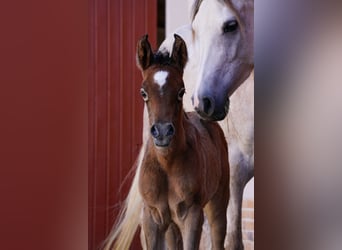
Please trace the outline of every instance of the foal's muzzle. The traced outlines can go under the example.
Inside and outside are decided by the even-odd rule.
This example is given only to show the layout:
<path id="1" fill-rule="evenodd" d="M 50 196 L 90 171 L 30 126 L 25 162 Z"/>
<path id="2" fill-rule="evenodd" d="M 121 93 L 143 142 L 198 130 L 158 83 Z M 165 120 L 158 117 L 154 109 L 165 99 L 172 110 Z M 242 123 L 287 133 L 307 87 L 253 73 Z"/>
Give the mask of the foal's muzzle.
<path id="1" fill-rule="evenodd" d="M 150 131 L 154 141 L 154 144 L 159 147 L 167 147 L 170 143 L 171 139 L 175 133 L 175 129 L 172 123 L 157 123 L 153 124 Z"/>

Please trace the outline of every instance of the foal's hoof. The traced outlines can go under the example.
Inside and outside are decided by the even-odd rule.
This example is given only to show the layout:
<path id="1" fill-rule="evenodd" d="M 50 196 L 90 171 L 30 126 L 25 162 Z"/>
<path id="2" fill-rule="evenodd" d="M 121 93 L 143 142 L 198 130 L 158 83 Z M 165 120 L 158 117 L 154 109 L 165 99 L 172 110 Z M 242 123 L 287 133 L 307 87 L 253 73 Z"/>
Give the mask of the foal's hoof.
<path id="1" fill-rule="evenodd" d="M 229 244 L 228 242 L 227 248 L 226 246 L 225 250 L 244 250 L 244 247 L 242 242 L 241 243 Z"/>

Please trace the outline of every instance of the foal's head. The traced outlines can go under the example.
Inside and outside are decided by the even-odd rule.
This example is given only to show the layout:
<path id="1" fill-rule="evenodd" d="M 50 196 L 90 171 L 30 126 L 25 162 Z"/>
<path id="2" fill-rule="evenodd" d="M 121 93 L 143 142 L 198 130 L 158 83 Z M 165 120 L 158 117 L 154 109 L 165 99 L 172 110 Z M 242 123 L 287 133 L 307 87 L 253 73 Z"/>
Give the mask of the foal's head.
<path id="1" fill-rule="evenodd" d="M 160 147 L 168 147 L 171 143 L 181 125 L 183 113 L 182 101 L 185 91 L 183 79 L 183 70 L 187 60 L 187 49 L 185 43 L 181 37 L 176 34 L 171 56 L 168 54 L 162 54 L 161 52 L 153 53 L 146 34 L 138 43 L 137 48 L 137 65 L 142 70 L 143 80 L 141 91 L 141 95 L 147 107 L 149 117 L 150 129 L 150 133 L 153 139 L 155 146 Z"/>

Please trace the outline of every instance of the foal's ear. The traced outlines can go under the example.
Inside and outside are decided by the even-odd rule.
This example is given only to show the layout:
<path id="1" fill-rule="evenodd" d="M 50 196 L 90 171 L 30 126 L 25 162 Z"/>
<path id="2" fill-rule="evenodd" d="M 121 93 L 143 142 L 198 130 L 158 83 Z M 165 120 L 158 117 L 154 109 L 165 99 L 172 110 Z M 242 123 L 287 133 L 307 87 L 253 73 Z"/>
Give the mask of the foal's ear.
<path id="1" fill-rule="evenodd" d="M 152 51 L 151 46 L 148 40 L 148 36 L 146 33 L 138 42 L 137 47 L 136 58 L 137 62 L 137 66 L 142 70 L 146 70 L 152 63 L 153 52 Z"/>
<path id="2" fill-rule="evenodd" d="M 172 53 L 171 57 L 178 67 L 183 71 L 188 59 L 187 50 L 187 49 L 186 45 L 184 41 L 179 35 L 175 34 L 174 35 L 175 40 L 173 46 Z"/>

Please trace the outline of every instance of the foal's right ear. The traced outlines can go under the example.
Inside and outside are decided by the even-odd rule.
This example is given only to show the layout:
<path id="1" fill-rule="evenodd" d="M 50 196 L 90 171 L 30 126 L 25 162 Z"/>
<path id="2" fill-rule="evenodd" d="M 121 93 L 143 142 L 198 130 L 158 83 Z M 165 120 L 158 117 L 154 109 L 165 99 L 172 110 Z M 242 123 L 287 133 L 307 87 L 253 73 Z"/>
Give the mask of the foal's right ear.
<path id="1" fill-rule="evenodd" d="M 146 70 L 152 63 L 153 52 L 152 51 L 151 46 L 148 40 L 148 36 L 146 33 L 139 41 L 138 40 L 136 57 L 137 61 L 137 66 L 142 70 Z"/>

